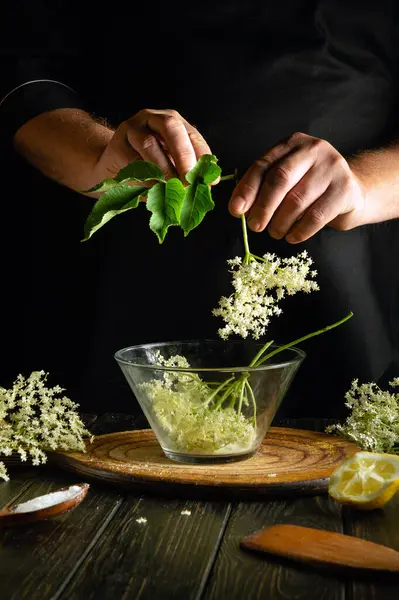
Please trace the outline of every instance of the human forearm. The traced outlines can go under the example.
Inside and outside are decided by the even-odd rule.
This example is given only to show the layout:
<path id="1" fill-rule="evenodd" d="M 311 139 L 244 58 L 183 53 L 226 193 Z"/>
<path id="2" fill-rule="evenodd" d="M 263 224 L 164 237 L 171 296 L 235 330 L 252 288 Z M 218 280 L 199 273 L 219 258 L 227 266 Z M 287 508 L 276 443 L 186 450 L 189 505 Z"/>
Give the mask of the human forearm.
<path id="1" fill-rule="evenodd" d="M 22 155 L 47 176 L 77 191 L 87 190 L 104 179 L 114 177 L 122 167 L 135 160 L 144 160 L 156 163 L 162 170 L 167 178 L 179 176 L 183 179 L 186 173 L 192 168 L 199 157 L 204 154 L 211 154 L 211 150 L 199 132 L 174 110 L 143 110 L 124 122 L 114 131 L 109 127 L 96 121 L 88 114 L 81 110 L 71 109 L 62 109 L 45 113 L 29 121 L 19 129 L 14 138 L 16 147 Z"/>
<path id="2" fill-rule="evenodd" d="M 95 170 L 100 156 L 115 133 L 111 128 L 94 120 L 88 113 L 79 109 L 60 109 L 41 114 L 24 124 L 16 133 L 14 137 L 14 143 L 16 148 L 22 155 L 45 175 L 72 189 L 79 191 L 88 189 L 98 182 L 98 175 Z"/>
<path id="3" fill-rule="evenodd" d="M 361 183 L 363 188 L 365 201 L 364 206 L 364 211 L 357 216 L 359 220 L 358 225 L 368 224 L 399 218 L 399 142 L 395 142 L 390 146 L 382 149 L 366 151 L 348 160 L 349 166 Z"/>

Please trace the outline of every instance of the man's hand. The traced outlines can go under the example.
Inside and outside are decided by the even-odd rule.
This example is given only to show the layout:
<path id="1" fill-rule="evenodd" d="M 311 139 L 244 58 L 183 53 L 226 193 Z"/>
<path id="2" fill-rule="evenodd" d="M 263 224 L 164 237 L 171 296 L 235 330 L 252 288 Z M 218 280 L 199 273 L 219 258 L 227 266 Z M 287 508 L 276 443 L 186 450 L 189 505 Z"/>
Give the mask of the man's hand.
<path id="1" fill-rule="evenodd" d="M 248 225 L 251 230 L 259 232 L 268 227 L 269 234 L 276 239 L 286 238 L 287 242 L 294 243 L 305 241 L 327 225 L 342 231 L 350 229 L 364 223 L 364 215 L 366 200 L 364 185 L 341 154 L 326 141 L 301 133 L 295 133 L 286 140 L 273 147 L 254 163 L 236 186 L 229 204 L 229 211 L 236 216 L 246 213 L 248 217 Z"/>
<path id="2" fill-rule="evenodd" d="M 200 156 L 211 153 L 209 146 L 196 128 L 189 123 L 177 112 L 173 110 L 154 110 L 146 109 L 139 112 L 119 126 L 98 161 L 95 170 L 99 180 L 109 177 L 114 177 L 120 169 L 130 162 L 140 159 L 156 163 L 162 170 L 166 178 L 177 177 L 183 179 L 188 171 L 192 169 Z"/>
<path id="3" fill-rule="evenodd" d="M 45 175 L 78 192 L 89 189 L 104 179 L 114 177 L 120 169 L 135 159 L 142 159 L 156 163 L 163 171 L 166 177 L 179 176 L 182 180 L 201 155 L 211 153 L 209 146 L 199 132 L 178 113 L 172 110 L 143 110 L 121 124 L 116 131 L 99 121 L 94 119 L 86 112 L 80 109 L 58 109 L 41 114 L 25 123 L 14 135 L 14 145 L 20 153 Z"/>

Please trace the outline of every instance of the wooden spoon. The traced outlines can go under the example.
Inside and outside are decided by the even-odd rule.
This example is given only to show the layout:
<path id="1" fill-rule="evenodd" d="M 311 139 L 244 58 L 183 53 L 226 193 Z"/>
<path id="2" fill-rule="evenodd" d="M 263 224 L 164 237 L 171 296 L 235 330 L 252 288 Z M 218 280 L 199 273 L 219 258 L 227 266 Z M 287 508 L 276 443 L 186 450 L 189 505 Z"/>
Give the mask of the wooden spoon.
<path id="1" fill-rule="evenodd" d="M 321 566 L 342 569 L 357 569 L 371 571 L 382 571 L 394 573 L 399 573 L 399 552 L 387 547 L 355 537 L 333 532 L 293 525 L 274 525 L 263 529 L 256 533 L 242 539 L 241 546 L 251 549 L 278 555 L 316 566 Z"/>
<path id="2" fill-rule="evenodd" d="M 56 491 L 33 499 L 26 502 L 6 507 L 0 511 L 0 526 L 6 526 L 24 524 L 40 520 L 48 519 L 57 516 L 74 508 L 80 504 L 87 494 L 90 485 L 86 483 L 81 483 L 71 486 L 62 488 Z"/>

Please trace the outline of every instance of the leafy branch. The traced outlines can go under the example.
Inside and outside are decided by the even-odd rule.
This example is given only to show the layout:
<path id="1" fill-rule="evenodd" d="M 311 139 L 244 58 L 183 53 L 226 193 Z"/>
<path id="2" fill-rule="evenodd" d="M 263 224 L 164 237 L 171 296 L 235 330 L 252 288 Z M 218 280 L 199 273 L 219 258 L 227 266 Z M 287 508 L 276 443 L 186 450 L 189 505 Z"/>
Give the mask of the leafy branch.
<path id="1" fill-rule="evenodd" d="M 83 241 L 87 241 L 97 231 L 114 217 L 127 211 L 138 207 L 139 202 L 147 198 L 146 207 L 152 213 L 149 224 L 151 230 L 157 235 L 159 242 L 164 242 L 169 226 L 180 226 L 186 236 L 201 223 L 206 214 L 214 208 L 210 185 L 216 181 L 221 175 L 221 169 L 217 164 L 217 158 L 213 155 L 202 155 L 193 168 L 186 174 L 186 186 L 178 178 L 173 178 L 166 181 L 162 171 L 156 164 L 146 161 L 136 160 L 121 169 L 115 177 L 105 179 L 84 193 L 102 192 L 103 194 L 94 205 L 87 219 L 85 224 Z M 226 175 L 221 180 L 234 179 L 235 175 Z"/>

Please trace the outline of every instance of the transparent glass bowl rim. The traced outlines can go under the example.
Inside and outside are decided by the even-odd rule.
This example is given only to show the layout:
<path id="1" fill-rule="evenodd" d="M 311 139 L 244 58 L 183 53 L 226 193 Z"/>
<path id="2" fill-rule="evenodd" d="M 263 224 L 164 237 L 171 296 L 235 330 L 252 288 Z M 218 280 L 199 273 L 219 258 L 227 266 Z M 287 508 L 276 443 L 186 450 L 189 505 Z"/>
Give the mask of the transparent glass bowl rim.
<path id="1" fill-rule="evenodd" d="M 114 354 L 114 358 L 119 364 L 153 371 L 176 372 L 198 373 L 211 372 L 224 372 L 228 373 L 255 372 L 272 370 L 290 366 L 303 361 L 306 357 L 306 353 L 302 350 L 294 346 L 284 349 L 289 352 L 293 352 L 296 356 L 291 359 L 276 363 L 263 364 L 256 367 L 243 366 L 209 368 L 207 367 L 191 367 L 187 368 L 183 367 L 174 367 L 152 364 L 144 364 L 128 360 L 122 356 L 124 352 L 131 350 L 146 349 L 150 350 L 155 349 L 160 350 L 164 347 L 174 345 L 205 344 L 217 343 L 224 344 L 243 344 L 241 340 L 228 341 L 213 339 L 193 340 L 184 340 L 170 341 L 155 343 L 140 344 L 126 347 L 119 350 Z M 282 347 L 285 345 L 272 344 L 268 349 Z M 254 345 L 259 345 L 259 350 L 264 344 L 253 340 Z"/>

